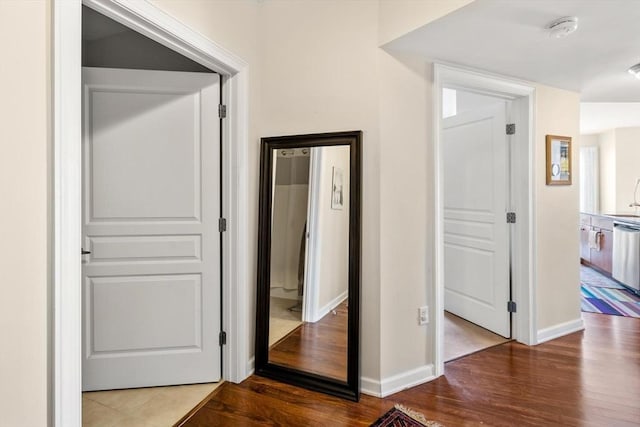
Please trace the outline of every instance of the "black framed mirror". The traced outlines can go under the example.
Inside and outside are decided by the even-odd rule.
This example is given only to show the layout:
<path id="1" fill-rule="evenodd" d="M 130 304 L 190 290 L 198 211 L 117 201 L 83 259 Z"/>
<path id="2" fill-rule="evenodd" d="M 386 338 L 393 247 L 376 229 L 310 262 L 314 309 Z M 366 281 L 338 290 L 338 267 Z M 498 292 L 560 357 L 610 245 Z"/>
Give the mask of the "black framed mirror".
<path id="1" fill-rule="evenodd" d="M 361 179 L 361 131 L 328 133 L 262 138 L 261 143 L 256 341 L 256 374 L 356 401 L 359 399 L 360 341 Z"/>

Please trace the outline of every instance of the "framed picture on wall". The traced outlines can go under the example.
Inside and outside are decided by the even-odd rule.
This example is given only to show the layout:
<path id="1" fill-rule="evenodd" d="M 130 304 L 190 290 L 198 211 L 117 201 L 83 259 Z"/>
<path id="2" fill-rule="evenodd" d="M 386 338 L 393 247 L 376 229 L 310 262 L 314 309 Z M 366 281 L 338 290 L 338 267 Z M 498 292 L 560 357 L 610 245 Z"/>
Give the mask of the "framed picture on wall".
<path id="1" fill-rule="evenodd" d="M 571 146 L 571 137 L 551 135 L 546 135 L 546 185 L 571 185 L 572 169 Z"/>
<path id="2" fill-rule="evenodd" d="M 340 168 L 334 166 L 332 176 L 332 191 L 331 208 L 335 210 L 342 210 L 344 205 L 343 182 L 343 170 Z"/>

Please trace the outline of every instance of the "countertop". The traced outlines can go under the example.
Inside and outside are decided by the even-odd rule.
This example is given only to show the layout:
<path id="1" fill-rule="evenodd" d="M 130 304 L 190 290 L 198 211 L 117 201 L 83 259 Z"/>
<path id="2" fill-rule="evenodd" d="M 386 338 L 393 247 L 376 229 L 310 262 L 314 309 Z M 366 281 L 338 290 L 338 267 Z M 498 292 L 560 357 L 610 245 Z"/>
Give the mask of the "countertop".
<path id="1" fill-rule="evenodd" d="M 612 219 L 616 222 L 625 223 L 640 226 L 640 215 L 626 214 L 607 214 L 593 213 L 581 212 L 581 214 L 586 215 L 602 217 Z"/>

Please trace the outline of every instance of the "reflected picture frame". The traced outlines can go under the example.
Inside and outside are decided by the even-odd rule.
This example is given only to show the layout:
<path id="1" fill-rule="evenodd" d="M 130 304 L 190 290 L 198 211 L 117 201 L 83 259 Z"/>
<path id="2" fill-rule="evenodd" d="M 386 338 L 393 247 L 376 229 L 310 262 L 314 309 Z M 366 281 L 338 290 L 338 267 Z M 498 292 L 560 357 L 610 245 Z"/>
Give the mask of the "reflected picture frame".
<path id="1" fill-rule="evenodd" d="M 550 135 L 546 135 L 546 185 L 572 185 L 572 138 L 567 136 Z"/>
<path id="2" fill-rule="evenodd" d="M 336 210 L 342 210 L 344 205 L 343 196 L 343 169 L 335 166 L 332 169 L 332 190 L 331 209 Z"/>

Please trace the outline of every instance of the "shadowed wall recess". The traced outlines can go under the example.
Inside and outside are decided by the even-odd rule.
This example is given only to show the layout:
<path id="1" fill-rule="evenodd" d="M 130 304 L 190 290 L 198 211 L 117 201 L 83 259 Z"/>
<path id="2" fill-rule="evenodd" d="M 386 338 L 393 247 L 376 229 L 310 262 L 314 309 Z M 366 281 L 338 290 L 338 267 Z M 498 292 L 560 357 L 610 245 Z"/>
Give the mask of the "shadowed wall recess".
<path id="1" fill-rule="evenodd" d="M 82 40 L 82 65 L 86 67 L 97 67 L 175 71 L 214 73 L 211 70 L 187 58 L 141 34 L 83 5 L 82 11 L 83 17 Z"/>

